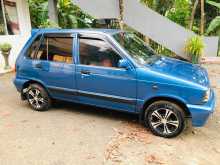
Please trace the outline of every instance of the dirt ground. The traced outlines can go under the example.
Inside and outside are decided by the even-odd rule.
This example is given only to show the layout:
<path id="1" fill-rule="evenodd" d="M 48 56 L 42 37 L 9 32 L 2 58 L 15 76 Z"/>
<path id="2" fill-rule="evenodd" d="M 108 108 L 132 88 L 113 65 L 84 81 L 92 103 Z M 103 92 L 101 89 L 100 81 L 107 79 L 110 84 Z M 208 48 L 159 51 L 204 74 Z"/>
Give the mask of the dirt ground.
<path id="1" fill-rule="evenodd" d="M 208 122 L 206 126 L 201 128 L 194 128 L 188 127 L 178 138 L 166 139 L 154 136 L 146 129 L 138 123 L 137 117 L 129 114 L 111 111 L 103 109 L 62 102 L 56 103 L 48 112 L 36 112 L 30 109 L 26 102 L 21 101 L 17 92 L 12 83 L 13 74 L 0 75 L 0 165 L 119 165 L 142 165 L 151 164 L 190 165 L 217 165 L 220 161 L 220 104 L 218 104 L 215 112 Z M 207 65 L 213 86 L 220 97 L 220 65 Z"/>

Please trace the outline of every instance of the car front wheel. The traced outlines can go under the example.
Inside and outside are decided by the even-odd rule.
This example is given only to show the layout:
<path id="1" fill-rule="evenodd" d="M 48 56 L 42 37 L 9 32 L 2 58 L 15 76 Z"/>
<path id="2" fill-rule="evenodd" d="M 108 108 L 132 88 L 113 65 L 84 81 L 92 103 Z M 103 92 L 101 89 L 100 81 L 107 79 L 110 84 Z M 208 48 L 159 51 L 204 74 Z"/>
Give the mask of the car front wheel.
<path id="1" fill-rule="evenodd" d="M 37 111 L 43 111 L 48 110 L 51 104 L 51 100 L 46 90 L 41 86 L 37 84 L 31 84 L 28 89 L 27 93 L 26 94 L 28 102 L 32 109 L 36 110 Z"/>
<path id="2" fill-rule="evenodd" d="M 149 127 L 153 134 L 163 137 L 168 138 L 174 137 L 178 135 L 182 132 L 185 125 L 184 116 L 184 112 L 182 108 L 176 104 L 168 101 L 157 101 L 153 103 L 146 109 L 144 119 L 145 125 Z"/>

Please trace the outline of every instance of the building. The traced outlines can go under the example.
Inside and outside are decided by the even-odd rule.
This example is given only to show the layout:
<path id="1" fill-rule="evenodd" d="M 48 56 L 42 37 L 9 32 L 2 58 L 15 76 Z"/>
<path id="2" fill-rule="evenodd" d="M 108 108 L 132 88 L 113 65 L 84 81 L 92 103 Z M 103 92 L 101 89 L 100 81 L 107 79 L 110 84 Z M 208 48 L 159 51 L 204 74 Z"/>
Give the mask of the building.
<path id="1" fill-rule="evenodd" d="M 31 24 L 29 11 L 28 4 L 26 0 L 0 0 L 0 43 L 4 43 L 5 42 L 9 43 L 13 46 L 11 52 L 11 56 L 10 54 L 9 61 L 10 65 L 13 67 L 14 64 L 18 54 L 24 44 L 29 36 L 31 31 Z M 4 65 L 4 61 L 2 56 L 0 56 L 0 68 L 4 68 L 2 66 Z"/>

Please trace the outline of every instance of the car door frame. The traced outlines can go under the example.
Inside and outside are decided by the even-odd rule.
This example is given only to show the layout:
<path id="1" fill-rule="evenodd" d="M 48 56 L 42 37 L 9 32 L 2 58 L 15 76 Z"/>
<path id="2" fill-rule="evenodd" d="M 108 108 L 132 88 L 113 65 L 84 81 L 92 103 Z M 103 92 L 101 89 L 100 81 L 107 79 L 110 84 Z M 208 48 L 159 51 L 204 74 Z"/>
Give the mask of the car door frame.
<path id="1" fill-rule="evenodd" d="M 40 41 L 35 53 L 33 59 L 28 59 L 27 55 L 25 58 L 32 61 L 32 64 L 33 66 L 38 64 L 39 63 L 44 63 L 42 62 L 48 63 L 49 66 L 51 62 L 52 63 L 59 65 L 59 64 L 64 66 L 65 65 L 71 65 L 72 69 L 73 67 L 75 72 L 76 66 L 76 62 L 77 56 L 75 55 L 76 43 L 77 36 L 76 32 L 45 32 L 38 35 L 36 36 L 41 36 Z M 49 37 L 51 37 L 49 36 L 59 38 L 59 37 L 63 38 L 68 37 L 72 38 L 72 53 L 71 51 L 72 57 L 72 62 L 71 64 L 67 64 L 60 62 L 49 61 L 47 55 L 47 60 L 38 60 L 36 57 L 41 45 L 42 45 L 44 38 Z M 69 101 L 72 101 L 78 98 L 77 97 L 76 89 L 74 89 L 74 86 L 71 90 L 70 88 L 65 88 L 56 86 L 52 86 L 46 83 L 42 80 L 37 78 L 30 78 L 33 80 L 37 82 L 39 82 L 48 89 L 48 91 L 52 97 L 63 100 L 67 100 L 67 97 L 65 99 L 61 97 L 56 97 L 59 95 L 55 95 L 52 93 L 57 93 L 69 95 L 70 95 L 71 98 L 71 95 L 75 98 L 69 99 Z M 76 82 L 75 78 L 75 74 L 73 74 L 73 82 Z M 34 41 L 36 38 L 38 37 L 34 37 Z M 37 68 L 35 68 L 33 69 L 37 70 Z M 44 71 L 48 71 L 50 70 L 46 70 Z M 62 69 L 64 69 L 63 67 Z"/>
<path id="2" fill-rule="evenodd" d="M 82 65 L 84 64 L 80 64 L 79 52 L 79 48 L 80 44 L 79 41 L 79 37 L 84 36 L 82 37 L 87 36 L 89 36 L 86 38 L 97 38 L 101 39 L 109 44 L 113 50 L 117 52 L 120 57 L 121 55 L 121 57 L 126 59 L 129 63 L 129 64 L 131 67 L 131 69 L 136 69 L 136 66 L 133 61 L 132 63 L 131 57 L 130 59 L 123 51 L 119 49 L 117 45 L 116 47 L 116 43 L 111 40 L 107 34 L 103 33 L 101 33 L 101 34 L 97 32 L 98 33 L 90 32 L 79 32 L 77 33 L 76 34 L 76 62 L 75 60 L 77 66 L 78 65 Z M 118 69 L 125 69 L 123 68 L 115 68 Z M 96 66 L 99 67 L 103 67 L 101 66 Z M 104 66 L 103 68 L 105 68 Z"/>
<path id="3" fill-rule="evenodd" d="M 128 61 L 130 68 L 128 69 L 133 70 L 136 72 L 136 68 L 134 64 L 131 61 L 117 46 L 114 42 L 112 42 L 111 38 L 109 38 L 108 34 L 103 33 L 85 32 L 78 32 L 77 34 L 76 55 L 77 59 L 76 60 L 76 75 L 78 71 L 77 68 L 77 66 L 81 66 L 92 67 L 96 68 L 105 69 L 109 67 L 107 67 L 101 66 L 91 66 L 85 65 L 80 63 L 80 40 L 79 42 L 80 37 L 90 38 L 99 39 L 103 40 L 103 41 L 108 43 L 108 44 L 122 59 L 126 59 Z M 128 100 L 124 100 L 124 98 L 119 96 L 112 97 L 104 94 L 98 93 L 102 95 L 99 97 L 99 95 L 96 96 L 97 98 L 101 98 L 102 96 L 107 98 L 107 100 L 117 102 L 116 99 L 121 98 L 122 102 L 126 103 L 130 103 L 129 102 L 135 105 L 134 112 L 135 113 L 137 109 L 136 110 L 137 106 L 137 80 L 136 80 L 135 91 L 135 99 L 131 99 L 125 98 Z M 85 95 L 79 91 L 78 83 L 76 83 L 76 85 L 78 96 L 83 95 L 81 96 Z M 114 68 L 114 70 L 127 70 L 124 68 Z M 137 79 L 137 74 L 135 78 L 135 79 Z M 113 69 L 110 66 L 109 68 Z M 87 94 L 88 93 L 84 94 L 87 95 Z M 91 95 L 93 95 L 92 93 Z"/>

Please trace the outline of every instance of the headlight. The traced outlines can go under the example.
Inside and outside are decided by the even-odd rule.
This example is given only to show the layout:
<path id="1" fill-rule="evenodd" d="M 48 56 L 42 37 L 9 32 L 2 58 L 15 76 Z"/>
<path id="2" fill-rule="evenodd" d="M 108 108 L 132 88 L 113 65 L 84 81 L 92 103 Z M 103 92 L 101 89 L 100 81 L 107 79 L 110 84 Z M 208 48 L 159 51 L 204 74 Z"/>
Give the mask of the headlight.
<path id="1" fill-rule="evenodd" d="M 204 97 L 203 98 L 203 102 L 208 102 L 211 92 L 211 89 L 208 89 L 205 93 Z"/>

